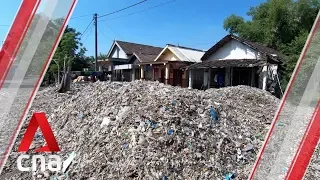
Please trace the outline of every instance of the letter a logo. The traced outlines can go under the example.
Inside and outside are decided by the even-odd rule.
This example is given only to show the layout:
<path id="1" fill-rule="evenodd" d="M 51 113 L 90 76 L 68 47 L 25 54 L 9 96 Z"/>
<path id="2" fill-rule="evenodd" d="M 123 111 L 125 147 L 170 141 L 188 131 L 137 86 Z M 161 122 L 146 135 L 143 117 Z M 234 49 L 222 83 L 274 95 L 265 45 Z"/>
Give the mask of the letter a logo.
<path id="1" fill-rule="evenodd" d="M 23 138 L 20 145 L 18 149 L 18 152 L 27 152 L 29 149 L 35 134 L 38 128 L 38 126 L 41 130 L 45 140 L 46 140 L 47 144 L 46 146 L 41 147 L 34 151 L 39 152 L 56 152 L 60 151 L 60 149 L 48 122 L 47 117 L 46 119 L 45 113 L 40 112 L 38 113 L 34 113 L 31 119 Z"/>

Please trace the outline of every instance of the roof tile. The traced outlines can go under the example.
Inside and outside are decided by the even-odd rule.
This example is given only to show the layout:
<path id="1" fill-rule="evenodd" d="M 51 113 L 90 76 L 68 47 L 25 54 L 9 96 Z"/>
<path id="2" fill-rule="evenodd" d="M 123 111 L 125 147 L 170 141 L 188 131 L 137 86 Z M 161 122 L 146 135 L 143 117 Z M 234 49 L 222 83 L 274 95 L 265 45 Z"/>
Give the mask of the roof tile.
<path id="1" fill-rule="evenodd" d="M 118 41 L 118 40 L 116 41 L 123 50 L 129 56 L 134 55 L 138 56 L 138 57 L 141 62 L 149 62 L 153 61 L 156 56 L 161 52 L 163 48 L 159 47 L 152 46 L 140 44 L 128 42 L 122 41 Z"/>

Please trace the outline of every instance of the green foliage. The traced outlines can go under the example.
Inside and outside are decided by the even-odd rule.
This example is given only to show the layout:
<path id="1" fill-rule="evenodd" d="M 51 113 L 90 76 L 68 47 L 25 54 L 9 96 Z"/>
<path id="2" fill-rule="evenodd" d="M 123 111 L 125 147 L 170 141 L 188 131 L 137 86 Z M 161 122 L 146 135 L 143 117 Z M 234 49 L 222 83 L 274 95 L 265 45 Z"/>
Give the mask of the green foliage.
<path id="1" fill-rule="evenodd" d="M 229 18 L 224 21 L 224 26 L 223 24 L 224 29 L 226 29 L 230 34 L 234 34 L 235 32 L 239 32 L 240 29 L 242 29 L 238 26 L 244 24 L 244 19 L 241 17 L 237 16 L 233 14 Z"/>
<path id="2" fill-rule="evenodd" d="M 285 88 L 290 78 L 300 54 L 303 48 L 318 12 L 320 8 L 320 1 L 316 0 L 269 0 L 266 2 L 261 4 L 256 7 L 251 7 L 247 15 L 251 16 L 251 20 L 245 22 L 242 17 L 232 15 L 225 19 L 224 24 L 224 29 L 243 38 L 266 45 L 279 51 L 285 55 L 284 65 L 285 69 L 282 80 L 282 83 Z"/>
<path id="3" fill-rule="evenodd" d="M 86 49 L 81 42 L 80 38 L 81 34 L 75 29 L 68 26 L 67 26 L 58 46 L 55 52 L 53 59 L 54 59 L 51 63 L 46 74 L 46 77 L 48 77 L 50 73 L 53 74 L 57 74 L 58 72 L 58 65 L 61 71 L 65 70 L 64 69 L 64 62 L 66 65 L 66 70 L 71 69 L 69 70 L 76 71 L 82 71 L 84 67 L 85 68 L 89 68 L 91 63 L 89 58 L 85 56 Z"/>
<path id="4" fill-rule="evenodd" d="M 84 62 L 85 54 L 86 50 L 83 46 L 82 48 L 82 44 L 80 41 L 80 37 L 81 33 L 77 32 L 74 28 L 67 27 L 56 50 L 54 57 L 55 61 L 56 60 L 60 67 L 64 67 L 64 60 L 68 66 L 71 65 L 73 69 L 74 68 L 78 69 L 82 67 Z"/>
<path id="5" fill-rule="evenodd" d="M 107 54 L 99 53 L 101 54 L 99 54 L 97 59 L 100 60 L 106 60 L 107 58 Z"/>

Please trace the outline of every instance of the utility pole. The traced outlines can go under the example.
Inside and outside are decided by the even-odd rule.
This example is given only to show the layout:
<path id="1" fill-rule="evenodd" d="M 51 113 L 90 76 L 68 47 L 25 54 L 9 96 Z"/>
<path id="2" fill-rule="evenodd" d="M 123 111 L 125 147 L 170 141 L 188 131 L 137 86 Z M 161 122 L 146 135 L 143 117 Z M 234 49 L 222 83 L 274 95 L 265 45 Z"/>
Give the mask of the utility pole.
<path id="1" fill-rule="evenodd" d="M 98 58 L 97 60 L 98 56 L 98 40 L 97 25 L 97 20 L 98 16 L 96 12 L 94 15 L 95 34 L 95 71 L 99 70 L 98 69 Z"/>

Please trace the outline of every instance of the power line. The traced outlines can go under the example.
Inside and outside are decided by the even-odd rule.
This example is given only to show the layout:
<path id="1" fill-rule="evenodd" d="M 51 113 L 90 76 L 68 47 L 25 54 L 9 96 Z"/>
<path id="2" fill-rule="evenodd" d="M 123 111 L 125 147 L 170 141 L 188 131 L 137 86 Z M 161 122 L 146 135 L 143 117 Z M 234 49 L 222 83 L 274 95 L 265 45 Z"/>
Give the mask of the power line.
<path id="1" fill-rule="evenodd" d="M 136 14 L 142 12 L 146 11 L 162 6 L 173 2 L 177 0 L 169 0 L 171 1 L 167 1 L 154 6 L 152 6 L 148 8 L 138 11 L 124 15 L 108 19 L 103 20 L 99 20 L 102 21 L 111 20 L 120 18 L 125 17 Z"/>
<path id="2" fill-rule="evenodd" d="M 104 15 L 99 16 L 98 18 L 99 18 L 111 15 L 122 11 L 130 8 L 138 5 L 147 1 L 148 0 L 144 0 L 142 1 L 141 1 L 132 5 L 126 7 L 115 11 Z"/>
<path id="3" fill-rule="evenodd" d="M 73 19 L 75 19 L 85 17 L 92 16 L 92 14 L 89 14 L 85 15 L 78 16 L 74 17 L 71 17 L 70 20 Z"/>
<path id="4" fill-rule="evenodd" d="M 99 32 L 104 36 L 105 36 L 106 39 L 113 40 L 109 38 L 103 33 L 103 31 L 99 28 L 98 28 Z"/>
<path id="5" fill-rule="evenodd" d="M 106 26 L 117 36 L 122 39 L 120 35 L 109 25 L 104 21 L 103 21 Z"/>
<path id="6" fill-rule="evenodd" d="M 145 0 L 141 1 L 132 5 L 126 7 L 112 12 L 104 15 L 99 16 L 98 18 L 107 16 L 123 11 L 130 8 L 138 5 L 147 1 L 148 0 Z M 70 18 L 71 19 L 76 19 L 85 17 L 92 16 L 92 14 L 88 14 L 86 15 L 82 15 Z"/>
<path id="7" fill-rule="evenodd" d="M 81 35 L 80 38 L 82 37 L 92 23 L 93 21 L 92 19 L 89 24 Z"/>
<path id="8" fill-rule="evenodd" d="M 82 42 L 83 42 L 83 43 L 87 41 L 88 37 L 92 34 L 94 28 L 93 27 L 95 26 L 91 26 L 91 30 L 90 28 L 89 33 Z"/>

